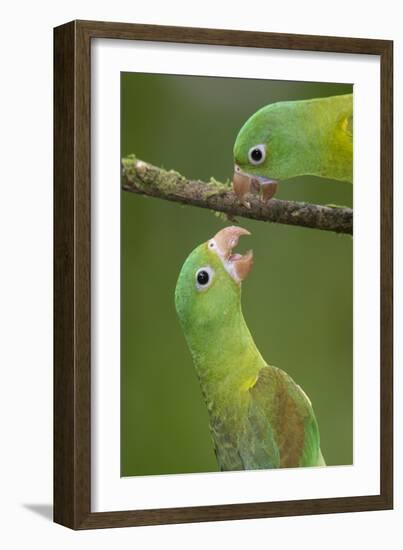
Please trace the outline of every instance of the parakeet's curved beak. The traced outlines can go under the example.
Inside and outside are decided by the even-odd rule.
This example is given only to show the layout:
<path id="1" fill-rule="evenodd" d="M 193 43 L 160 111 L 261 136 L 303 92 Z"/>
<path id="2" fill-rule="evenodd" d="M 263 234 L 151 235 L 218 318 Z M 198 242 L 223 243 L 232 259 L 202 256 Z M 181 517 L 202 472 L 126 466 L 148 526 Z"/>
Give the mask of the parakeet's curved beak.
<path id="1" fill-rule="evenodd" d="M 247 276 L 251 270 L 253 265 L 253 252 L 251 250 L 242 255 L 238 253 L 233 253 L 233 249 L 237 246 L 240 236 L 246 235 L 250 235 L 249 231 L 243 228 L 236 226 L 230 226 L 219 231 L 209 242 L 209 247 L 215 251 L 221 259 L 225 268 L 232 278 L 238 283 L 242 282 Z"/>
<path id="2" fill-rule="evenodd" d="M 262 199 L 266 201 L 270 200 L 276 192 L 278 187 L 278 182 L 275 180 L 269 179 L 262 176 L 255 176 L 242 171 L 239 166 L 235 164 L 234 168 L 233 187 L 234 192 L 242 203 L 245 204 L 245 196 L 249 193 L 261 193 Z"/>

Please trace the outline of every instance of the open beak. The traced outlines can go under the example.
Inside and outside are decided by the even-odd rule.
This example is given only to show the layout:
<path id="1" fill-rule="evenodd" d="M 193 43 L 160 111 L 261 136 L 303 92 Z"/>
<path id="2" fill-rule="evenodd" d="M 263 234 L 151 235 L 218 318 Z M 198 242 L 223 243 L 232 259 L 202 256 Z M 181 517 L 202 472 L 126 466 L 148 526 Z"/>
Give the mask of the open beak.
<path id="1" fill-rule="evenodd" d="M 250 235 L 249 231 L 243 228 L 235 226 L 230 226 L 221 230 L 209 241 L 209 245 L 215 250 L 223 262 L 225 268 L 232 278 L 238 283 L 242 282 L 247 276 L 251 270 L 253 265 L 253 252 L 251 250 L 242 255 L 238 253 L 233 253 L 233 249 L 237 246 L 240 236 L 245 235 Z"/>
<path id="2" fill-rule="evenodd" d="M 267 201 L 271 199 L 277 191 L 278 185 L 278 181 L 259 176 L 252 175 L 242 171 L 238 165 L 235 165 L 234 169 L 233 184 L 233 188 L 234 192 L 243 205 L 249 206 L 244 197 L 249 193 L 260 193 L 263 200 Z"/>

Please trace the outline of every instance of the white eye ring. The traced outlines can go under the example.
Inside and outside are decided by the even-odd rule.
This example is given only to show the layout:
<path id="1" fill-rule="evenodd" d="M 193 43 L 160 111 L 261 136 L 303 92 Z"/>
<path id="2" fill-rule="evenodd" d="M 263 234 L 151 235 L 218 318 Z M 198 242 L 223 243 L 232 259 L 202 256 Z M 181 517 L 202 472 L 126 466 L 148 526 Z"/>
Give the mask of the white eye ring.
<path id="1" fill-rule="evenodd" d="M 196 287 L 198 291 L 203 291 L 210 287 L 214 277 L 214 270 L 209 266 L 205 266 L 198 269 L 195 276 Z"/>
<path id="2" fill-rule="evenodd" d="M 264 144 L 260 144 L 252 147 L 250 149 L 248 153 L 248 158 L 251 164 L 256 165 L 258 165 L 264 162 L 266 157 L 266 147 Z"/>

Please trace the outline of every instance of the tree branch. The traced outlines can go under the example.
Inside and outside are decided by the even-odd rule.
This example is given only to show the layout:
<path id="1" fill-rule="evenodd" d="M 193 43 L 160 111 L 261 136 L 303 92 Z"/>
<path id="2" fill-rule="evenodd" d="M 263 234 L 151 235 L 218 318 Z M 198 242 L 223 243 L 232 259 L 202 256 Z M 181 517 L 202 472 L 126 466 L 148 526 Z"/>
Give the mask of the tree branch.
<path id="1" fill-rule="evenodd" d="M 212 179 L 208 183 L 200 181 L 189 180 L 174 170 L 167 171 L 140 160 L 133 155 L 122 159 L 123 175 L 122 188 L 127 191 L 209 209 L 223 213 L 231 220 L 236 216 L 240 216 L 256 220 L 299 226 L 348 234 L 353 234 L 353 212 L 351 208 L 325 206 L 299 202 L 272 199 L 265 203 L 257 196 L 249 196 L 250 208 L 240 203 L 238 199 L 233 192 L 229 183 L 225 184 Z"/>

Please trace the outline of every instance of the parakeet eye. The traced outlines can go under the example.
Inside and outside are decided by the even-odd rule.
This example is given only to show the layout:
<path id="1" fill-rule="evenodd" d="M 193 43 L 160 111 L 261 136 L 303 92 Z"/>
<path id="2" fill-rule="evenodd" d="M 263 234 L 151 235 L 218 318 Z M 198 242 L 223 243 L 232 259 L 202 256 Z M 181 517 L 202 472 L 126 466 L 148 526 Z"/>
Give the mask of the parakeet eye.
<path id="1" fill-rule="evenodd" d="M 264 144 L 260 144 L 260 145 L 253 146 L 249 151 L 248 156 L 250 162 L 255 165 L 261 164 L 265 160 L 266 156 L 266 148 Z"/>
<path id="2" fill-rule="evenodd" d="M 197 290 L 201 291 L 204 290 L 209 287 L 213 279 L 214 273 L 214 271 L 208 266 L 199 269 L 196 273 L 196 286 Z"/>

